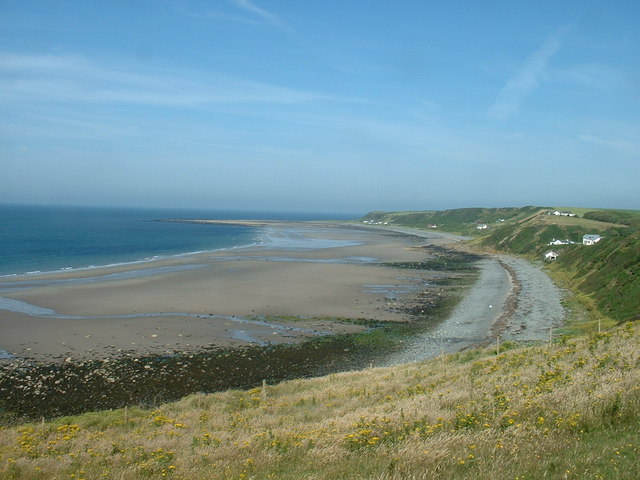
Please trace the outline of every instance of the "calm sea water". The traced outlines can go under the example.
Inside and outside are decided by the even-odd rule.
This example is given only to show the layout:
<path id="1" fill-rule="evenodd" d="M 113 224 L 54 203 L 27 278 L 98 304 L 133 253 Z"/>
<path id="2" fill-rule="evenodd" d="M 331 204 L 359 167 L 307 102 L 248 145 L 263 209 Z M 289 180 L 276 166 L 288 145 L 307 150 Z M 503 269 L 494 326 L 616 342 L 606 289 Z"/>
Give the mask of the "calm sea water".
<path id="1" fill-rule="evenodd" d="M 160 221 L 168 219 L 197 219 L 204 218 L 227 219 L 260 219 L 297 220 L 348 219 L 354 216 L 338 215 L 225 211 L 68 207 L 0 205 L 0 276 L 91 267 L 142 261 L 158 257 L 172 256 L 195 252 L 238 247 L 260 243 L 261 229 L 226 225 L 205 225 Z"/>

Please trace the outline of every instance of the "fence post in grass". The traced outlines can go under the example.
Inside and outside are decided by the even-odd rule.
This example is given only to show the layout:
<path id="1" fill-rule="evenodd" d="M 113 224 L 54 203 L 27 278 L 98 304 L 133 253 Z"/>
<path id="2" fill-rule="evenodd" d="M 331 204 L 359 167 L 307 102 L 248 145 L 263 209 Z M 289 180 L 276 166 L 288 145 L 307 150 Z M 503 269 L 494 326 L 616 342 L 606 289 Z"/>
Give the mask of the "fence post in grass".
<path id="1" fill-rule="evenodd" d="M 124 410 L 124 422 L 127 422 L 128 418 L 128 406 L 125 405 Z"/>
<path id="2" fill-rule="evenodd" d="M 262 384 L 262 390 L 261 394 L 263 402 L 264 401 L 266 401 L 267 395 L 267 384 L 266 380 L 263 379 Z"/>
<path id="3" fill-rule="evenodd" d="M 500 351 L 500 338 L 499 334 L 496 338 L 496 355 L 499 355 Z"/>

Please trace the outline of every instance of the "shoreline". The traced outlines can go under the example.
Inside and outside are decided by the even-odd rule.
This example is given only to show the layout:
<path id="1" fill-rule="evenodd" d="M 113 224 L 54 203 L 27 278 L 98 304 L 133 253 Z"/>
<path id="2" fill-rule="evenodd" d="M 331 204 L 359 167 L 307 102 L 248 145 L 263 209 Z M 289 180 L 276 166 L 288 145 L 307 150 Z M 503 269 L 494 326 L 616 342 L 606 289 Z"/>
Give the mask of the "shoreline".
<path id="1" fill-rule="evenodd" d="M 132 350 L 139 353 L 165 353 L 169 351 L 192 351 L 203 348 L 300 342 L 318 335 L 352 333 L 364 330 L 364 326 L 339 321 L 343 318 L 385 321 L 406 321 L 406 316 L 393 310 L 394 304 L 417 294 L 439 273 L 419 272 L 407 278 L 406 272 L 379 265 L 385 262 L 420 260 L 425 256 L 424 239 L 330 222 L 267 222 L 271 232 L 282 244 L 254 246 L 205 252 L 139 263 L 0 279 L 0 296 L 19 306 L 28 305 L 43 310 L 32 316 L 20 311 L 0 310 L 0 320 L 4 333 L 0 349 L 15 357 L 53 359 L 109 356 Z M 254 323 L 262 317 L 278 318 L 278 322 Z"/>
<path id="2" fill-rule="evenodd" d="M 522 288 L 522 283 L 512 266 L 511 266 L 506 263 L 502 259 L 498 258 L 497 261 L 501 266 L 509 275 L 512 287 L 504 303 L 503 310 L 492 326 L 490 331 L 490 335 L 485 344 L 492 340 L 494 341 L 498 340 L 508 327 L 510 319 L 513 317 L 517 309 Z"/>
<path id="3" fill-rule="evenodd" d="M 399 302 L 408 304 L 444 273 L 424 270 L 408 277 L 405 270 L 392 269 L 382 264 L 423 259 L 442 246 L 454 247 L 464 236 L 405 228 L 368 226 L 346 222 L 222 220 L 174 220 L 194 222 L 228 222 L 263 226 L 272 236 L 285 238 L 279 246 L 264 244 L 179 255 L 147 261 L 18 277 L 0 277 L 0 323 L 4 334 L 0 344 L 0 363 L 19 358 L 57 362 L 69 358 L 87 359 L 136 354 L 194 353 L 201 348 L 263 346 L 302 342 L 325 335 L 358 333 L 364 330 L 362 321 L 403 322 L 411 317 L 398 308 Z M 524 263 L 498 255 L 495 259 L 510 280 L 509 293 L 495 295 L 491 300 L 494 316 L 483 320 L 483 326 L 471 333 L 454 325 L 445 327 L 473 340 L 450 341 L 461 349 L 486 344 L 500 335 L 510 339 L 541 339 L 544 326 L 535 318 L 527 336 L 527 312 L 516 314 L 522 293 L 521 275 Z M 540 299 L 541 294 L 527 288 L 526 296 Z M 294 247 L 287 243 L 287 235 L 295 236 Z M 560 321 L 557 312 L 550 321 L 556 326 Z"/>
<path id="4" fill-rule="evenodd" d="M 522 303 L 540 296 L 530 281 L 520 283 L 520 277 L 534 267 L 514 258 L 491 255 L 479 256 L 451 246 L 451 239 L 417 231 L 357 230 L 358 242 L 343 242 L 354 231 L 321 229 L 325 240 L 342 240 L 341 247 L 269 250 L 257 247 L 242 251 L 201 255 L 193 262 L 183 259 L 155 263 L 154 267 L 112 271 L 98 275 L 53 275 L 35 285 L 28 283 L 4 296 L 46 310 L 32 315 L 0 310 L 5 346 L 9 337 L 16 347 L 13 358 L 0 350 L 0 389 L 3 393 L 2 408 L 11 415 L 56 416 L 133 405 L 152 405 L 194 393 L 254 387 L 265 381 L 276 382 L 355 369 L 420 361 L 488 343 L 498 329 L 517 338 L 528 325 L 535 327 L 527 331 L 539 336 L 543 323 L 532 321 Z M 470 265 L 479 265 L 474 283 L 456 300 L 456 291 L 476 275 Z M 316 229 L 305 234 L 320 235 Z"/>

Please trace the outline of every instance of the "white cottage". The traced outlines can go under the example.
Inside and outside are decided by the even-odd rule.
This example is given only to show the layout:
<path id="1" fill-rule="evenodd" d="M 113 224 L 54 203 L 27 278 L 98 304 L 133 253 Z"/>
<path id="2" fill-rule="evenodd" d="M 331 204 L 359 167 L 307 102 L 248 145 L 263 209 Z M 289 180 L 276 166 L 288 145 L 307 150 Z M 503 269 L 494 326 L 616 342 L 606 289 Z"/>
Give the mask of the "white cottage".
<path id="1" fill-rule="evenodd" d="M 565 240 L 554 239 L 554 240 L 548 243 L 548 245 L 566 245 L 573 244 L 576 243 L 572 241 L 567 239 Z"/>
<path id="2" fill-rule="evenodd" d="M 596 234 L 585 234 L 583 237 L 583 245 L 593 245 L 599 242 L 602 238 L 602 237 Z"/>
<path id="3" fill-rule="evenodd" d="M 544 254 L 544 259 L 548 261 L 552 261 L 557 259 L 558 255 L 556 252 L 552 251 L 549 251 Z"/>

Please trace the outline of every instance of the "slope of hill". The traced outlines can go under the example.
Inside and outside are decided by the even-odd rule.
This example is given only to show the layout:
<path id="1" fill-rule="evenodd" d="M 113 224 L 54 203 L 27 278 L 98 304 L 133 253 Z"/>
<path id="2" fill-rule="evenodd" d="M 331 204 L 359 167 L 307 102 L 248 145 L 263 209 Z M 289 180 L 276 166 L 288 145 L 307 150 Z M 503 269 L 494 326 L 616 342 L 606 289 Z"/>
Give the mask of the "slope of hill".
<path id="1" fill-rule="evenodd" d="M 625 234 L 628 229 L 625 225 L 594 220 L 586 218 L 550 215 L 547 210 L 541 210 L 533 214 L 521 219 L 505 222 L 490 229 L 476 244 L 483 246 L 496 248 L 502 251 L 536 257 L 550 248 L 548 244 L 554 240 L 569 240 L 581 245 L 583 235 L 590 233 L 611 236 L 617 236 Z"/>
<path id="2" fill-rule="evenodd" d="M 125 480 L 147 478 L 200 479 L 481 479 L 635 479 L 640 468 L 640 351 L 637 347 L 640 324 L 630 323 L 606 332 L 497 353 L 493 349 L 470 351 L 425 362 L 336 374 L 308 380 L 296 380 L 250 390 L 191 396 L 150 410 L 136 408 L 115 410 L 3 428 L 0 437 L 0 478 L 9 479 L 115 478 Z"/>
<path id="3" fill-rule="evenodd" d="M 597 210 L 584 213 L 584 218 L 596 220 L 602 222 L 608 222 L 630 226 L 636 228 L 640 228 L 640 213 L 635 210 Z"/>
<path id="4" fill-rule="evenodd" d="M 372 212 L 361 219 L 367 223 L 384 223 L 419 228 L 428 228 L 436 225 L 438 229 L 475 236 L 470 244 L 482 249 L 488 249 L 525 256 L 533 260 L 541 260 L 545 252 L 552 249 L 559 254 L 557 262 L 550 266 L 550 271 L 558 282 L 577 293 L 577 298 L 597 317 L 619 321 L 637 319 L 640 313 L 640 210 L 613 210 L 578 208 L 561 208 L 560 211 L 571 211 L 575 216 L 553 214 L 554 209 L 539 207 L 518 208 L 470 208 L 451 210 L 419 212 Z M 593 246 L 582 246 L 582 237 L 586 234 L 598 234 L 605 238 Z M 549 245 L 555 240 L 573 242 L 563 245 Z M 485 224 L 487 229 L 478 229 L 478 224 Z"/>
<path id="5" fill-rule="evenodd" d="M 510 344 L 458 353 L 426 362 L 328 375 L 320 378 L 295 380 L 248 390 L 192 396 L 148 410 L 135 407 L 0 428 L 0 478 L 30 480 L 56 478 L 167 478 L 390 479 L 527 479 L 532 478 L 635 479 L 640 468 L 640 322 L 627 322 L 612 329 L 525 348 Z M 488 223 L 488 232 L 472 241 L 479 246 L 538 257 L 552 238 L 578 240 L 583 233 L 600 233 L 605 238 L 594 246 L 559 245 L 560 258 L 549 266 L 557 277 L 589 299 L 608 316 L 620 321 L 638 318 L 640 295 L 637 277 L 640 263 L 639 212 L 584 211 L 582 217 L 546 216 L 540 207 L 521 209 L 466 209 L 462 211 L 371 214 L 368 219 L 424 228 L 437 220 L 458 232 L 474 229 L 477 223 Z"/>
<path id="6" fill-rule="evenodd" d="M 640 319 L 640 230 L 625 231 L 615 237 L 610 229 L 606 237 L 595 245 L 591 246 L 576 245 L 562 251 L 556 264 L 552 266 L 552 272 L 556 271 L 568 281 L 569 286 L 593 299 L 601 313 L 617 321 L 634 320 Z"/>
<path id="7" fill-rule="evenodd" d="M 473 235 L 478 233 L 477 225 L 482 224 L 499 224 L 507 220 L 515 220 L 525 217 L 541 210 L 541 207 L 534 207 L 508 208 L 466 208 L 438 211 L 402 212 L 372 212 L 364 216 L 361 220 L 365 222 L 380 223 L 385 223 L 414 228 L 427 228 L 431 225 L 435 225 L 438 229 L 468 235 Z"/>
<path id="8" fill-rule="evenodd" d="M 549 267 L 554 277 L 575 292 L 584 295 L 583 300 L 592 301 L 601 314 L 616 321 L 635 320 L 640 314 L 640 227 L 640 212 L 600 210 L 586 213 L 581 217 L 570 217 L 549 215 L 542 211 L 523 219 L 505 223 L 493 229 L 474 243 L 480 246 L 528 256 L 534 259 L 542 259 L 544 252 L 552 249 L 559 254 L 557 261 Z M 597 234 L 603 237 L 597 244 L 589 246 L 582 245 L 583 234 Z M 576 244 L 558 245 L 548 245 L 554 240 L 570 240 Z"/>

